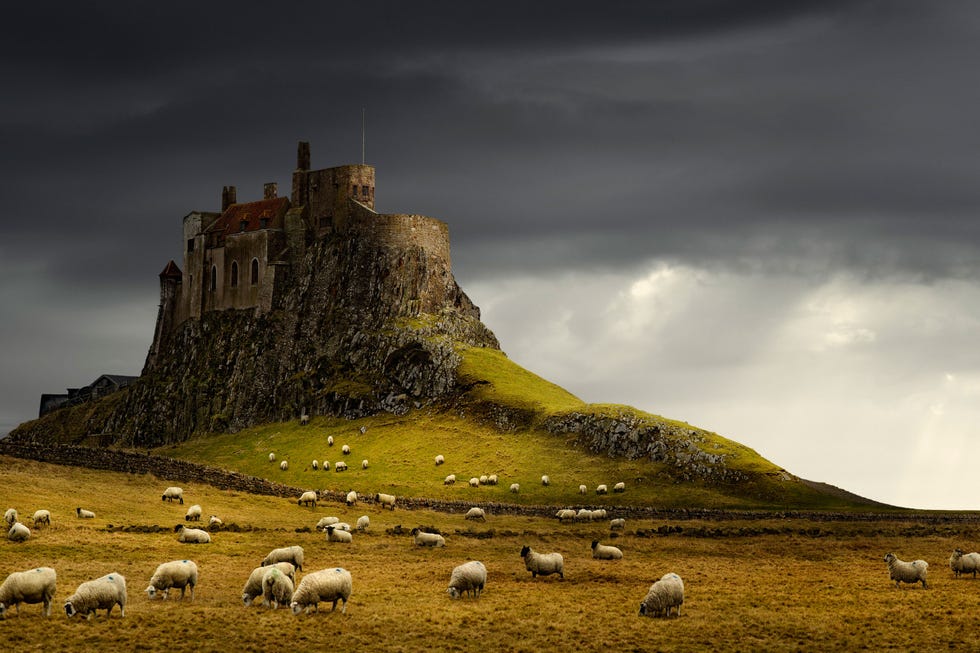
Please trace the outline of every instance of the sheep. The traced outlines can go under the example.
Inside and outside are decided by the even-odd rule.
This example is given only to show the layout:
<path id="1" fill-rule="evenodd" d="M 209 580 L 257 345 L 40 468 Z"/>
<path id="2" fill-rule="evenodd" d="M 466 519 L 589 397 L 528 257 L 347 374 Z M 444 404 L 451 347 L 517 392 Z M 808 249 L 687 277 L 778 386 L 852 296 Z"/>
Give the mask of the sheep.
<path id="1" fill-rule="evenodd" d="M 358 497 L 356 491 L 350 490 L 345 497 L 345 501 L 346 505 L 350 506 L 354 506 L 357 502 Z"/>
<path id="2" fill-rule="evenodd" d="M 302 611 L 308 613 L 311 607 L 317 613 L 319 601 L 332 602 L 331 612 L 335 610 L 338 600 L 342 603 L 341 613 L 345 613 L 348 600 L 352 592 L 352 578 L 350 572 L 342 568 L 335 568 L 316 571 L 304 576 L 293 595 L 290 607 L 294 615 L 299 615 Z"/>
<path id="3" fill-rule="evenodd" d="M 623 482 L 618 482 L 614 485 L 613 489 L 613 493 L 621 493 L 625 492 L 625 483 Z"/>
<path id="4" fill-rule="evenodd" d="M 509 490 L 512 493 L 519 493 L 520 487 L 519 483 L 514 483 L 510 485 Z"/>
<path id="5" fill-rule="evenodd" d="M 270 452 L 268 456 L 268 459 L 270 463 L 274 463 L 276 460 L 276 455 L 274 452 Z"/>
<path id="6" fill-rule="evenodd" d="M 393 511 L 395 510 L 396 496 L 388 494 L 380 493 L 375 494 L 375 500 L 382 508 L 386 507 Z"/>
<path id="7" fill-rule="evenodd" d="M 587 486 L 583 484 L 579 486 L 579 494 L 583 495 L 587 493 Z"/>
<path id="8" fill-rule="evenodd" d="M 310 416 L 304 412 L 300 417 L 300 426 L 304 426 L 308 425 L 310 418 Z"/>
<path id="9" fill-rule="evenodd" d="M 313 471 L 317 471 L 319 468 L 319 464 L 317 459 L 313 459 L 311 465 Z"/>
<path id="10" fill-rule="evenodd" d="M 577 511 L 575 519 L 578 521 L 591 521 L 593 518 L 593 511 L 586 508 L 582 508 Z"/>
<path id="11" fill-rule="evenodd" d="M 30 529 L 25 525 L 19 522 L 15 522 L 8 531 L 8 539 L 12 542 L 23 542 L 29 539 L 31 535 Z"/>
<path id="12" fill-rule="evenodd" d="M 189 507 L 185 515 L 185 521 L 200 521 L 202 514 L 202 510 L 201 505 L 195 504 Z"/>
<path id="13" fill-rule="evenodd" d="M 478 477 L 471 477 L 468 482 L 469 486 L 474 488 L 479 487 L 480 483 Z"/>
<path id="14" fill-rule="evenodd" d="M 297 502 L 299 506 L 306 505 L 316 509 L 317 501 L 317 491 L 304 491 L 299 498 Z"/>
<path id="15" fill-rule="evenodd" d="M 328 460 L 323 460 L 321 463 L 321 467 L 324 472 L 329 471 L 331 468 L 331 464 Z"/>
<path id="16" fill-rule="evenodd" d="M 949 565 L 956 578 L 962 574 L 967 573 L 972 573 L 974 578 L 980 570 L 980 554 L 976 553 L 972 553 L 964 554 L 962 550 L 958 548 L 954 550 L 949 560 Z"/>
<path id="17" fill-rule="evenodd" d="M 174 532 L 178 533 L 177 541 L 182 543 L 199 544 L 211 543 L 211 538 L 208 532 L 200 529 L 186 528 L 183 524 L 179 524 L 174 528 Z"/>
<path id="18" fill-rule="evenodd" d="M 610 530 L 625 530 L 625 518 L 618 518 L 610 520 Z"/>
<path id="19" fill-rule="evenodd" d="M 333 436 L 328 436 L 327 440 L 328 446 L 332 447 L 334 444 L 334 440 Z"/>
<path id="20" fill-rule="evenodd" d="M 356 523 L 356 529 L 359 531 L 363 531 L 367 530 L 370 526 L 370 519 L 368 515 L 363 515 L 359 517 Z"/>
<path id="21" fill-rule="evenodd" d="M 486 484 L 489 485 L 496 486 L 498 483 L 498 475 L 494 474 L 490 474 L 487 478 Z"/>
<path id="22" fill-rule="evenodd" d="M 557 573 L 560 578 L 564 578 L 563 571 L 564 565 L 563 556 L 559 553 L 555 552 L 546 554 L 541 554 L 536 552 L 528 546 L 524 545 L 520 553 L 521 557 L 525 559 L 525 568 L 532 573 L 532 579 L 539 575 L 546 576 Z"/>
<path id="23" fill-rule="evenodd" d="M 50 511 L 44 509 L 35 511 L 32 517 L 34 528 L 37 529 L 43 524 L 44 525 L 51 526 L 50 515 Z"/>
<path id="24" fill-rule="evenodd" d="M 561 524 L 568 520 L 574 520 L 576 517 L 576 511 L 571 509 L 561 509 L 556 512 L 556 517 Z"/>
<path id="25" fill-rule="evenodd" d="M 435 465 L 438 466 L 444 464 L 445 460 L 443 455 L 441 454 L 435 456 Z"/>
<path id="26" fill-rule="evenodd" d="M 280 470 L 283 471 L 287 471 L 289 466 L 288 461 L 284 460 L 280 462 Z"/>
<path id="27" fill-rule="evenodd" d="M 348 467 L 346 463 L 342 461 L 337 461 L 335 464 L 335 471 L 338 472 L 347 471 Z"/>
<path id="28" fill-rule="evenodd" d="M 464 593 L 468 596 L 472 594 L 477 600 L 486 583 L 486 569 L 483 563 L 479 561 L 471 561 L 458 566 L 453 569 L 447 590 L 448 595 L 452 599 L 460 598 Z"/>
<path id="29" fill-rule="evenodd" d="M 326 526 L 326 539 L 328 542 L 343 543 L 351 543 L 353 538 L 351 533 L 346 530 L 338 529 L 335 525 Z"/>
<path id="30" fill-rule="evenodd" d="M 351 449 L 349 445 L 348 444 L 344 444 L 341 450 L 343 455 L 348 455 L 351 453 Z"/>
<path id="31" fill-rule="evenodd" d="M 653 617 L 662 615 L 669 617 L 673 607 L 677 616 L 680 616 L 680 608 L 684 600 L 684 587 L 682 579 L 675 573 L 667 573 L 650 586 L 647 594 L 641 602 L 639 608 L 639 615 Z"/>
<path id="32" fill-rule="evenodd" d="M 607 560 L 617 560 L 622 559 L 623 555 L 621 550 L 617 547 L 600 544 L 598 540 L 593 540 L 591 544 L 594 559 Z"/>
<path id="33" fill-rule="evenodd" d="M 127 601 L 126 584 L 125 578 L 117 573 L 111 573 L 97 579 L 80 584 L 73 595 L 66 599 L 64 606 L 67 617 L 71 618 L 77 615 L 84 615 L 88 621 L 93 617 L 98 609 L 107 609 L 106 617 L 110 617 L 112 609 L 117 603 L 120 607 L 121 617 L 125 617 L 125 606 Z"/>
<path id="34" fill-rule="evenodd" d="M 302 547 L 298 545 L 279 548 L 270 551 L 260 564 L 266 566 L 281 562 L 290 562 L 299 571 L 303 570 L 304 551 Z"/>
<path id="35" fill-rule="evenodd" d="M 223 525 L 223 521 L 215 515 L 210 515 L 208 523 L 208 529 L 220 529 Z"/>
<path id="36" fill-rule="evenodd" d="M 550 484 L 550 477 L 547 475 L 542 475 L 541 480 L 542 485 L 545 486 L 549 486 Z"/>
<path id="37" fill-rule="evenodd" d="M 6 613 L 10 606 L 15 607 L 16 613 L 19 618 L 19 607 L 21 603 L 31 604 L 42 603 L 42 614 L 46 617 L 50 616 L 51 603 L 56 591 L 56 573 L 54 569 L 47 567 L 41 567 L 30 570 L 10 573 L 0 586 L 0 619 L 6 619 Z"/>
<path id="38" fill-rule="evenodd" d="M 277 609 L 282 604 L 288 605 L 292 598 L 294 587 L 292 580 L 285 574 L 281 572 L 278 568 L 273 567 L 263 576 L 262 583 L 264 604 L 271 609 Z"/>
<path id="39" fill-rule="evenodd" d="M 596 487 L 596 494 L 599 495 L 604 495 L 608 493 L 608 489 L 606 484 L 601 484 Z"/>
<path id="40" fill-rule="evenodd" d="M 414 539 L 414 543 L 418 546 L 439 547 L 445 547 L 445 540 L 442 535 L 433 533 L 424 532 L 424 531 L 417 527 L 412 529 L 411 533 Z"/>
<path id="41" fill-rule="evenodd" d="M 600 509 L 595 509 L 591 511 L 593 520 L 598 519 L 605 519 L 607 516 L 607 511 L 603 508 L 598 508 Z"/>
<path id="42" fill-rule="evenodd" d="M 327 526 L 338 523 L 340 519 L 334 516 L 327 516 L 329 517 L 324 517 L 319 520 L 315 528 L 316 530 L 320 531 L 324 530 Z"/>
<path id="43" fill-rule="evenodd" d="M 76 513 L 77 517 L 81 519 L 95 519 L 95 513 L 89 510 L 80 507 L 76 507 Z"/>
<path id="44" fill-rule="evenodd" d="M 362 470 L 363 469 L 368 469 L 369 467 L 369 462 L 367 459 L 363 459 L 361 463 Z"/>
<path id="45" fill-rule="evenodd" d="M 477 520 L 485 522 L 486 518 L 485 512 L 482 508 L 476 507 L 471 507 L 467 512 L 464 517 L 464 519 L 469 520 Z"/>
<path id="46" fill-rule="evenodd" d="M 456 481 L 456 477 L 455 474 L 450 474 L 445 477 L 444 481 L 444 485 L 454 485 Z"/>
<path id="47" fill-rule="evenodd" d="M 295 582 L 295 568 L 291 563 L 285 562 L 279 562 L 269 567 L 261 566 L 253 569 L 242 591 L 242 601 L 245 606 L 250 606 L 255 598 L 263 595 L 262 581 L 264 577 L 271 569 L 275 568 Z"/>
<path id="48" fill-rule="evenodd" d="M 190 588 L 190 599 L 194 600 L 194 590 L 198 580 L 198 569 L 195 562 L 188 560 L 177 560 L 160 564 L 156 569 L 149 582 L 149 586 L 145 590 L 149 599 L 154 599 L 158 592 L 162 592 L 163 600 L 168 600 L 170 588 L 179 588 L 181 592 L 181 601 L 184 597 L 186 589 Z"/>
<path id="49" fill-rule="evenodd" d="M 486 475 L 481 475 L 478 479 L 480 485 L 487 485 L 489 477 Z"/>
<path id="50" fill-rule="evenodd" d="M 5 511 L 4 517 L 4 521 L 7 523 L 8 527 L 19 521 L 19 515 L 15 508 L 10 508 Z"/>
<path id="51" fill-rule="evenodd" d="M 162 501 L 172 502 L 177 499 L 182 506 L 184 502 L 183 497 L 183 490 L 179 487 L 172 486 L 165 489 L 162 496 Z M 270 456 L 274 456 L 274 454 L 270 454 Z"/>
<path id="52" fill-rule="evenodd" d="M 351 528 L 350 524 L 346 522 L 338 522 L 332 525 L 336 531 L 338 530 L 350 532 Z"/>
<path id="53" fill-rule="evenodd" d="M 896 587 L 900 587 L 902 582 L 913 584 L 917 582 L 921 582 L 923 588 L 927 588 L 927 570 L 928 564 L 923 560 L 917 560 L 910 562 L 906 562 L 899 559 L 892 553 L 887 553 L 884 559 L 888 566 L 890 575 L 890 579 L 895 581 Z"/>

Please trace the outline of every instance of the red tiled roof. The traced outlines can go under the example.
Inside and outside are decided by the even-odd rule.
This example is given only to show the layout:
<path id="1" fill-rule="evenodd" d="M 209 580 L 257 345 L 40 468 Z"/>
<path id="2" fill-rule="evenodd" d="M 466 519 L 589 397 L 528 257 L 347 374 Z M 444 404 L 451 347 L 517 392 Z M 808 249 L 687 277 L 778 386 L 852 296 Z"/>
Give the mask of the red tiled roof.
<path id="1" fill-rule="evenodd" d="M 241 226 L 242 221 L 246 222 L 245 231 L 255 231 L 261 229 L 261 218 L 268 218 L 267 228 L 283 228 L 283 217 L 289 208 L 289 197 L 278 197 L 253 202 L 234 204 L 228 207 L 217 220 L 207 231 L 212 232 L 220 232 L 222 238 L 242 231 Z"/>
<path id="2" fill-rule="evenodd" d="M 182 279 L 182 272 L 173 260 L 171 259 L 159 276 L 162 278 L 173 278 Z"/>

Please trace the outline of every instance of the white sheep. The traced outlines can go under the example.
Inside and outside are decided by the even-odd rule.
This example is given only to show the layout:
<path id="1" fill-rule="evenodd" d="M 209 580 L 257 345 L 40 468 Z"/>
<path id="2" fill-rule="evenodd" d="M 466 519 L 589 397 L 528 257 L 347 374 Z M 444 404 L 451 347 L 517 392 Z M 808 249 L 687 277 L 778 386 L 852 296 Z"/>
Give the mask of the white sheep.
<path id="1" fill-rule="evenodd" d="M 614 546 L 604 545 L 600 544 L 598 540 L 593 540 L 591 544 L 593 558 L 603 560 L 617 560 L 622 559 L 623 555 L 621 550 Z"/>
<path id="2" fill-rule="evenodd" d="M 494 486 L 498 484 L 498 475 L 496 474 L 492 474 L 487 477 L 487 479 L 486 484 L 489 485 Z"/>
<path id="3" fill-rule="evenodd" d="M 35 511 L 32 517 L 34 528 L 37 529 L 42 525 L 51 526 L 50 515 L 50 511 L 43 509 L 39 510 Z"/>
<path id="4" fill-rule="evenodd" d="M 520 487 L 519 483 L 514 483 L 510 485 L 509 490 L 512 493 L 519 493 Z"/>
<path id="5" fill-rule="evenodd" d="M 356 505 L 358 497 L 356 491 L 350 490 L 347 494 L 345 498 L 345 502 L 347 506 L 352 506 Z"/>
<path id="6" fill-rule="evenodd" d="M 274 463 L 276 460 L 276 455 L 274 452 L 270 452 L 268 456 L 268 459 L 270 463 Z"/>
<path id="7" fill-rule="evenodd" d="M 298 545 L 279 548 L 270 551 L 260 564 L 266 566 L 281 562 L 290 562 L 299 571 L 303 570 L 304 551 L 302 547 Z"/>
<path id="8" fill-rule="evenodd" d="M 454 485 L 456 481 L 456 475 L 454 474 L 450 474 L 445 477 L 444 481 L 444 485 Z"/>
<path id="9" fill-rule="evenodd" d="M 577 511 L 575 519 L 578 521 L 591 521 L 593 518 L 593 511 L 586 508 L 582 508 Z"/>
<path id="10" fill-rule="evenodd" d="M 526 569 L 532 573 L 532 579 L 539 575 L 546 576 L 557 573 L 560 578 L 564 578 L 563 571 L 564 565 L 563 556 L 556 552 L 545 554 L 538 553 L 526 545 L 522 547 L 520 554 L 525 560 Z"/>
<path id="11" fill-rule="evenodd" d="M 952 554 L 949 560 L 949 565 L 956 578 L 962 574 L 967 573 L 972 573 L 974 578 L 980 570 L 980 553 L 975 552 L 964 554 L 962 550 L 957 547 Z"/>
<path id="12" fill-rule="evenodd" d="M 200 521 L 202 514 L 202 510 L 201 505 L 195 504 L 189 507 L 185 515 L 185 521 Z"/>
<path id="13" fill-rule="evenodd" d="M 383 508 L 388 508 L 394 512 L 397 498 L 393 495 L 381 493 L 376 493 L 375 498 L 375 502 L 379 504 Z"/>
<path id="14" fill-rule="evenodd" d="M 332 525 L 337 530 L 347 531 L 349 532 L 351 531 L 351 527 L 349 523 L 345 522 L 338 522 Z"/>
<path id="15" fill-rule="evenodd" d="M 560 523 L 564 523 L 566 521 L 570 521 L 575 519 L 577 514 L 575 510 L 569 509 L 561 509 L 556 512 L 556 517 Z"/>
<path id="16" fill-rule="evenodd" d="M 316 509 L 317 501 L 317 491 L 304 491 L 299 498 L 297 504 L 301 506 L 305 505 Z"/>
<path id="17" fill-rule="evenodd" d="M 542 475 L 541 480 L 543 486 L 549 486 L 550 484 L 550 477 L 547 475 Z"/>
<path id="18" fill-rule="evenodd" d="M 293 594 L 292 602 L 290 606 L 294 615 L 298 615 L 304 611 L 308 613 L 311 607 L 318 613 L 318 605 L 320 601 L 332 603 L 331 611 L 335 611 L 338 601 L 342 602 L 342 613 L 346 613 L 346 605 L 352 592 L 352 578 L 350 572 L 342 568 L 334 568 L 316 571 L 304 576 Z"/>
<path id="19" fill-rule="evenodd" d="M 113 608 L 117 603 L 120 607 L 121 617 L 125 617 L 125 606 L 127 601 L 126 584 L 125 578 L 117 573 L 111 573 L 97 579 L 80 584 L 73 595 L 67 598 L 64 605 L 65 613 L 69 618 L 79 615 L 84 615 L 88 621 L 95 615 L 97 609 L 105 609 L 108 619 Z"/>
<path id="20" fill-rule="evenodd" d="M 347 471 L 348 467 L 346 463 L 342 461 L 337 461 L 335 464 L 335 471 L 338 472 Z"/>
<path id="21" fill-rule="evenodd" d="M 610 530 L 625 530 L 625 518 L 617 518 L 610 520 Z"/>
<path id="22" fill-rule="evenodd" d="M 280 466 L 279 466 L 281 471 L 287 471 L 289 467 L 289 464 L 287 460 L 284 460 L 280 462 Z"/>
<path id="23" fill-rule="evenodd" d="M 485 512 L 482 508 L 476 507 L 471 507 L 467 512 L 464 517 L 464 519 L 469 520 L 477 520 L 485 522 L 486 518 Z"/>
<path id="24" fill-rule="evenodd" d="M 625 492 L 625 483 L 623 482 L 618 482 L 614 485 L 613 489 L 613 493 L 621 493 Z"/>
<path id="25" fill-rule="evenodd" d="M 316 530 L 320 531 L 325 530 L 326 527 L 330 525 L 337 524 L 340 520 L 335 516 L 327 516 L 329 517 L 324 517 L 319 520 L 315 528 Z"/>
<path id="26" fill-rule="evenodd" d="M 280 562 L 270 566 L 261 566 L 253 569 L 242 591 L 242 601 L 245 606 L 251 605 L 255 598 L 263 595 L 262 581 L 265 575 L 270 569 L 275 568 L 295 582 L 295 568 L 291 563 L 285 562 Z"/>
<path id="27" fill-rule="evenodd" d="M 598 508 L 600 509 L 595 509 L 591 511 L 593 520 L 600 519 L 607 519 L 607 511 L 603 508 Z"/>
<path id="28" fill-rule="evenodd" d="M 485 565 L 479 561 L 471 561 L 458 566 L 453 569 L 447 590 L 448 595 L 453 599 L 460 598 L 464 593 L 468 596 L 472 594 L 475 598 L 479 598 L 480 594 L 485 586 L 487 577 Z"/>
<path id="29" fill-rule="evenodd" d="M 186 528 L 182 523 L 175 527 L 174 532 L 178 533 L 177 541 L 182 543 L 199 544 L 211 543 L 211 536 L 207 531 L 193 528 Z"/>
<path id="30" fill-rule="evenodd" d="M 682 579 L 675 573 L 667 573 L 650 586 L 647 594 L 641 602 L 639 609 L 639 615 L 653 617 L 662 615 L 669 618 L 672 607 L 675 611 L 676 616 L 680 616 L 680 608 L 684 601 L 684 587 Z"/>
<path id="31" fill-rule="evenodd" d="M 95 519 L 95 513 L 89 510 L 80 507 L 76 507 L 76 513 L 77 517 L 81 519 Z"/>
<path id="32" fill-rule="evenodd" d="M 8 539 L 13 542 L 23 542 L 29 539 L 31 535 L 30 529 L 25 525 L 19 522 L 15 522 L 8 531 Z"/>
<path id="33" fill-rule="evenodd" d="M 370 526 L 370 519 L 368 515 L 362 515 L 357 519 L 356 526 L 357 531 L 363 531 L 367 530 Z"/>
<path id="34" fill-rule="evenodd" d="M 334 440 L 333 436 L 328 436 L 327 440 L 328 446 L 332 447 L 334 444 Z"/>
<path id="35" fill-rule="evenodd" d="M 443 455 L 441 454 L 435 456 L 435 465 L 438 466 L 444 464 L 445 460 Z"/>
<path id="36" fill-rule="evenodd" d="M 319 464 L 317 459 L 313 459 L 311 465 L 313 471 L 317 471 L 319 468 Z"/>
<path id="37" fill-rule="evenodd" d="M 220 518 L 215 515 L 210 515 L 208 523 L 208 529 L 218 529 L 223 526 L 223 522 Z"/>
<path id="38" fill-rule="evenodd" d="M 348 444 L 344 444 L 341 450 L 343 455 L 348 455 L 351 453 L 351 449 L 349 445 Z"/>
<path id="39" fill-rule="evenodd" d="M 181 599 L 185 597 L 185 592 L 189 587 L 191 600 L 194 600 L 194 592 L 199 576 L 197 564 L 189 560 L 177 560 L 160 564 L 156 569 L 149 582 L 149 586 L 145 590 L 149 599 L 154 599 L 158 592 L 162 592 L 163 601 L 168 599 L 170 588 L 181 589 Z"/>
<path id="40" fill-rule="evenodd" d="M 326 539 L 328 542 L 343 543 L 351 543 L 353 538 L 351 533 L 346 530 L 339 529 L 334 525 L 326 526 Z"/>
<path id="41" fill-rule="evenodd" d="M 583 484 L 579 486 L 579 494 L 583 495 L 587 493 L 587 486 Z"/>
<path id="42" fill-rule="evenodd" d="M 19 607 L 21 603 L 31 604 L 42 603 L 42 614 L 46 617 L 50 616 L 51 603 L 56 591 L 56 573 L 54 569 L 47 567 L 41 567 L 26 571 L 10 573 L 0 586 L 0 619 L 5 619 L 7 611 L 13 605 L 19 618 Z"/>
<path id="43" fill-rule="evenodd" d="M 362 470 L 363 469 L 368 469 L 369 467 L 369 462 L 367 459 L 363 459 L 361 463 Z"/>
<path id="44" fill-rule="evenodd" d="M 323 460 L 321 463 L 321 467 L 323 471 L 330 471 L 331 467 L 331 463 L 327 460 Z"/>
<path id="45" fill-rule="evenodd" d="M 445 540 L 442 535 L 423 531 L 417 527 L 412 529 L 411 533 L 414 539 L 414 543 L 418 546 L 439 547 L 445 547 Z"/>
<path id="46" fill-rule="evenodd" d="M 608 493 L 608 489 L 606 484 L 601 484 L 597 486 L 596 490 L 596 494 L 599 495 L 604 495 Z"/>
<path id="47" fill-rule="evenodd" d="M 264 604 L 271 609 L 277 609 L 281 605 L 288 605 L 292 598 L 294 587 L 292 580 L 273 565 L 263 577 L 262 582 Z"/>
<path id="48" fill-rule="evenodd" d="M 19 521 L 19 516 L 17 510 L 13 508 L 10 508 L 5 511 L 4 517 L 4 521 L 7 523 L 8 527 Z"/>
<path id="49" fill-rule="evenodd" d="M 479 487 L 480 483 L 479 478 L 477 477 L 471 477 L 468 482 L 469 486 L 474 488 Z"/>
<path id="50" fill-rule="evenodd" d="M 182 506 L 184 502 L 183 497 L 183 488 L 171 486 L 171 487 L 166 488 L 162 495 L 162 501 L 172 502 L 177 499 Z"/>
<path id="51" fill-rule="evenodd" d="M 900 583 L 904 582 L 913 584 L 917 582 L 921 582 L 923 588 L 927 588 L 927 570 L 928 564 L 923 560 L 915 560 L 911 562 L 906 562 L 899 559 L 892 553 L 887 553 L 884 559 L 888 566 L 891 580 L 895 581 L 896 587 L 900 587 Z"/>
<path id="52" fill-rule="evenodd" d="M 487 485 L 489 477 L 486 475 L 481 475 L 478 479 L 479 485 Z"/>

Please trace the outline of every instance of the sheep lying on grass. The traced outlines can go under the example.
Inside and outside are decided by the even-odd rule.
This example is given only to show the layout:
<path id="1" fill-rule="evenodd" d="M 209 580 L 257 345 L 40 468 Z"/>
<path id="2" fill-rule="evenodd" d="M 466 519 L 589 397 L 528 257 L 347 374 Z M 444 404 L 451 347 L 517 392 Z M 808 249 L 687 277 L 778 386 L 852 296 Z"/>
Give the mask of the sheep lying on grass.
<path id="1" fill-rule="evenodd" d="M 622 559 L 623 555 L 621 550 L 617 547 L 600 544 L 598 540 L 593 540 L 591 544 L 594 559 L 607 560 L 617 560 Z"/>
<path id="2" fill-rule="evenodd" d="M 0 619 L 5 619 L 7 611 L 10 606 L 14 607 L 19 618 L 19 604 L 24 603 L 31 604 L 42 603 L 42 614 L 46 617 L 50 616 L 51 603 L 56 591 L 56 573 L 54 569 L 47 567 L 41 567 L 27 571 L 10 573 L 0 586 Z"/>
<path id="3" fill-rule="evenodd" d="M 248 606 L 252 604 L 256 597 L 262 596 L 263 592 L 262 581 L 265 575 L 273 568 L 277 569 L 283 574 L 287 576 L 291 581 L 295 581 L 295 568 L 291 563 L 285 562 L 281 562 L 268 566 L 261 566 L 253 569 L 242 591 L 242 600 L 244 605 Z"/>
<path id="4" fill-rule="evenodd" d="M 980 572 L 980 553 L 973 552 L 964 554 L 962 550 L 957 548 L 954 551 L 949 560 L 949 566 L 954 573 L 954 577 L 958 577 L 962 574 L 971 573 L 975 579 L 979 570 Z"/>
<path id="5" fill-rule="evenodd" d="M 887 553 L 884 559 L 888 566 L 891 580 L 895 581 L 896 587 L 900 587 L 902 582 L 913 584 L 917 582 L 921 582 L 923 588 L 927 588 L 927 570 L 928 564 L 923 560 L 915 560 L 911 562 L 906 562 L 899 559 L 892 553 Z"/>
<path id="6" fill-rule="evenodd" d="M 684 600 L 684 587 L 682 579 L 675 573 L 668 573 L 663 576 L 650 587 L 647 594 L 640 604 L 639 615 L 652 617 L 664 615 L 669 618 L 672 607 L 676 612 L 677 617 L 680 613 L 680 608 Z"/>
<path id="7" fill-rule="evenodd" d="M 328 516 L 320 519 L 314 528 L 318 531 L 324 531 L 326 527 L 340 522 L 339 518 L 335 516 Z"/>
<path id="8" fill-rule="evenodd" d="M 421 530 L 421 529 L 417 527 L 412 529 L 411 533 L 414 539 L 414 543 L 418 546 L 439 547 L 445 547 L 445 540 L 442 535 L 438 534 L 430 533 Z"/>
<path id="9" fill-rule="evenodd" d="M 346 613 L 346 604 L 352 592 L 352 578 L 350 572 L 342 568 L 332 568 L 313 572 L 303 577 L 294 593 L 290 607 L 294 615 L 298 615 L 302 612 L 309 612 L 311 607 L 317 613 L 319 601 L 332 603 L 331 611 L 335 610 L 338 601 L 342 602 L 342 613 Z"/>
<path id="10" fill-rule="evenodd" d="M 83 519 L 95 519 L 95 513 L 89 510 L 84 509 L 80 507 L 76 507 L 76 513 L 77 517 Z"/>
<path id="11" fill-rule="evenodd" d="M 66 615 L 70 618 L 76 615 L 84 615 L 88 621 L 95 615 L 97 609 L 105 609 L 107 618 L 111 616 L 111 611 L 117 603 L 120 607 L 121 617 L 125 617 L 125 606 L 127 601 L 126 584 L 125 578 L 117 573 L 110 573 L 100 578 L 82 583 L 66 601 L 64 605 Z"/>
<path id="12" fill-rule="evenodd" d="M 183 524 L 179 524 L 173 530 L 178 534 L 177 541 L 182 543 L 197 544 L 211 543 L 211 538 L 208 532 L 200 529 L 186 528 Z"/>
<path id="13" fill-rule="evenodd" d="M 194 600 L 194 590 L 198 580 L 198 569 L 195 562 L 188 560 L 178 560 L 160 564 L 156 569 L 145 591 L 150 599 L 154 599 L 159 591 L 165 601 L 169 598 L 169 592 L 171 588 L 180 589 L 182 599 L 184 598 L 186 589 L 190 588 L 190 599 Z"/>
<path id="14" fill-rule="evenodd" d="M 277 609 L 282 605 L 288 605 L 292 599 L 294 587 L 292 579 L 274 566 L 263 576 L 262 583 L 264 604 L 271 609 Z"/>
<path id="15" fill-rule="evenodd" d="M 220 529 L 223 525 L 223 521 L 215 515 L 210 515 L 208 522 L 208 528 L 214 530 Z"/>
<path id="16" fill-rule="evenodd" d="M 520 553 L 521 557 L 524 558 L 526 569 L 532 573 L 532 578 L 536 578 L 537 575 L 547 576 L 553 574 L 558 574 L 560 578 L 564 578 L 563 573 L 564 563 L 562 554 L 556 552 L 552 553 L 542 554 L 536 552 L 528 546 L 523 546 Z"/>
<path id="17" fill-rule="evenodd" d="M 556 517 L 559 521 L 561 523 L 574 520 L 576 517 L 576 511 L 571 509 L 561 509 L 556 512 Z"/>
<path id="18" fill-rule="evenodd" d="M 299 571 L 303 570 L 304 552 L 302 547 L 298 545 L 293 546 L 278 548 L 269 552 L 261 562 L 261 566 L 266 566 L 281 562 L 289 562 Z"/>
<path id="19" fill-rule="evenodd" d="M 12 542 L 23 542 L 29 539 L 31 535 L 30 529 L 25 525 L 19 522 L 15 522 L 8 531 L 8 539 Z"/>
<path id="20" fill-rule="evenodd" d="M 352 543 L 352 534 L 348 531 L 339 529 L 333 525 L 326 526 L 326 539 L 328 542 L 343 543 Z"/>
<path id="21" fill-rule="evenodd" d="M 453 599 L 460 598 L 464 594 L 478 598 L 485 586 L 487 577 L 485 565 L 479 561 L 471 561 L 458 566 L 453 569 L 447 591 L 448 595 Z"/>

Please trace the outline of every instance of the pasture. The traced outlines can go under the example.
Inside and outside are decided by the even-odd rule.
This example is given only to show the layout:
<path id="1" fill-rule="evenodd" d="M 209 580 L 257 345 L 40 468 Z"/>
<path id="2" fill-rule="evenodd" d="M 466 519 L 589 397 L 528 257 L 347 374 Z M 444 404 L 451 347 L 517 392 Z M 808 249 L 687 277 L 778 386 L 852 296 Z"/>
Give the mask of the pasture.
<path id="1" fill-rule="evenodd" d="M 24 522 L 38 508 L 51 510 L 53 526 L 36 531 L 27 543 L 0 542 L 0 576 L 42 565 L 56 568 L 59 586 L 50 619 L 42 618 L 39 605 L 25 605 L 0 624 L 8 650 L 67 651 L 102 649 L 161 651 L 297 651 L 329 649 L 403 651 L 543 651 L 569 649 L 585 651 L 978 649 L 980 644 L 975 615 L 980 601 L 980 579 L 954 578 L 946 563 L 953 548 L 980 549 L 978 523 L 752 521 L 748 522 L 670 522 L 683 531 L 664 536 L 649 533 L 665 523 L 628 521 L 624 535 L 611 539 L 607 522 L 562 524 L 553 519 L 490 515 L 486 524 L 463 521 L 463 515 L 322 503 L 315 509 L 298 507 L 296 501 L 218 490 L 205 485 L 174 483 L 147 475 L 131 475 L 49 465 L 5 457 L 0 459 L 0 510 L 15 507 Z M 299 543 L 306 551 L 305 571 L 341 565 L 351 571 L 355 586 L 346 614 L 332 613 L 322 603 L 320 614 L 293 616 L 288 609 L 243 606 L 239 595 L 249 572 L 271 548 Z M 80 583 L 110 572 L 124 574 L 130 598 L 125 618 L 99 616 L 90 621 L 67 619 L 61 605 Z M 150 601 L 143 590 L 158 563 L 185 558 L 196 561 L 202 573 L 195 600 Z M 684 578 L 687 597 L 679 618 L 639 618 L 636 611 L 651 582 L 670 570 Z M 227 529 L 215 531 L 212 545 L 180 545 L 171 530 L 193 502 L 223 519 Z M 444 591 L 453 567 L 473 558 L 485 562 L 489 582 L 480 600 L 450 600 Z M 891 550 L 903 559 L 923 558 L 930 563 L 930 589 L 893 587 L 882 557 Z M 312 528 L 320 517 L 334 515 L 353 524 L 362 513 L 371 517 L 370 531 L 355 534 L 353 544 L 331 544 Z M 542 552 L 558 551 L 565 556 L 565 578 L 531 578 L 518 554 L 525 543 Z M 417 549 L 407 531 L 418 525 L 433 525 L 447 537 L 445 549 Z M 623 549 L 623 561 L 593 561 L 588 544 L 595 538 Z M 184 486 L 185 506 L 161 502 L 160 493 L 171 483 Z M 75 519 L 76 505 L 95 511 L 94 520 Z M 389 533 L 397 524 L 405 529 L 403 536 Z"/>

